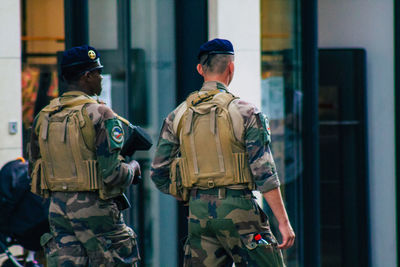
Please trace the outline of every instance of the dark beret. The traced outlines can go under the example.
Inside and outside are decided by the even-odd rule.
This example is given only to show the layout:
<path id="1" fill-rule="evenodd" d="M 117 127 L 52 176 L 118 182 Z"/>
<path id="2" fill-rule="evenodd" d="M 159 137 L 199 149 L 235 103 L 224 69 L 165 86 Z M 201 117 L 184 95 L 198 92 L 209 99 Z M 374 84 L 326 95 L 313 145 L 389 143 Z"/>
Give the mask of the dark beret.
<path id="1" fill-rule="evenodd" d="M 100 55 L 98 51 L 93 47 L 86 45 L 75 47 L 64 51 L 61 63 L 61 68 L 62 74 L 77 74 L 81 73 L 85 71 L 89 71 L 103 68 L 100 62 Z"/>
<path id="2" fill-rule="evenodd" d="M 199 50 L 198 57 L 199 60 L 202 55 L 209 54 L 207 55 L 214 54 L 229 54 L 234 55 L 234 51 L 232 43 L 229 40 L 221 39 L 216 38 L 216 39 L 211 40 L 201 45 Z"/>

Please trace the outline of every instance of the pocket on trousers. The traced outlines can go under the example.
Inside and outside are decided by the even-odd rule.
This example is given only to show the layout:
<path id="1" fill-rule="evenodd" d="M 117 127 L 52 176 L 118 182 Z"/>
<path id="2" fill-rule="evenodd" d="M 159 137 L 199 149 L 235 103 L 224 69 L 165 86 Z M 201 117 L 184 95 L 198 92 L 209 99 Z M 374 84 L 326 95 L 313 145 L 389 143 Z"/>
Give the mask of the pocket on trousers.
<path id="1" fill-rule="evenodd" d="M 261 232 L 259 233 L 251 233 L 240 236 L 241 241 L 247 250 L 248 256 L 249 261 L 257 262 L 258 266 L 284 266 L 281 251 L 277 248 L 277 244 L 271 233 L 265 232 Z M 264 243 L 257 242 L 255 239 L 255 235 L 261 235 L 262 239 Z"/>
<path id="2" fill-rule="evenodd" d="M 42 235 L 40 239 L 40 243 L 44 250 L 46 256 L 47 264 L 48 267 L 57 266 L 58 264 L 58 247 L 54 237 L 51 233 L 46 233 Z"/>
<path id="3" fill-rule="evenodd" d="M 117 204 L 112 200 L 105 200 L 99 199 L 98 202 L 98 208 L 103 211 L 103 215 L 108 215 L 108 219 L 113 219 L 111 220 L 107 220 L 107 223 L 113 226 L 116 224 L 123 224 L 121 211 L 119 210 Z M 104 231 L 109 231 L 105 225 L 104 226 Z"/>
<path id="4" fill-rule="evenodd" d="M 251 234 L 241 235 L 240 238 L 245 247 L 249 250 L 253 250 L 257 248 L 257 246 L 259 246 L 255 240 L 254 237 L 257 233 L 249 233 Z"/>
<path id="5" fill-rule="evenodd" d="M 131 228 L 127 227 L 127 232 L 123 233 L 119 233 L 114 235 L 110 234 L 104 237 L 106 245 L 106 249 L 112 252 L 115 262 L 132 263 L 137 262 L 140 258 L 138 246 L 137 241 L 137 237 L 135 233 Z"/>

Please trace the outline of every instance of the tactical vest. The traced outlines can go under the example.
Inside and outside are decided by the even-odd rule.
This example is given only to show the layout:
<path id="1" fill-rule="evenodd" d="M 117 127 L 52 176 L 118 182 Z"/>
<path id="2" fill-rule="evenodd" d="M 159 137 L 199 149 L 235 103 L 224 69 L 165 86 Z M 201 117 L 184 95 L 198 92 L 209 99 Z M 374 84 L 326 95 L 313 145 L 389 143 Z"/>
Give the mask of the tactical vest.
<path id="1" fill-rule="evenodd" d="M 38 136 L 39 145 L 41 153 L 40 187 L 43 195 L 48 196 L 49 191 L 93 191 L 102 189 L 102 183 L 98 174 L 96 161 L 95 146 L 94 142 L 95 138 L 95 130 L 93 124 L 86 111 L 83 107 L 88 103 L 98 103 L 87 96 L 82 95 L 71 100 L 65 103 L 60 103 L 59 98 L 55 99 L 46 107 L 42 111 L 36 129 L 39 129 Z"/>
<path id="2" fill-rule="evenodd" d="M 249 169 L 248 160 L 245 145 L 235 137 L 232 119 L 235 119 L 235 115 L 230 113 L 228 109 L 229 104 L 236 98 L 231 94 L 214 90 L 205 92 L 196 92 L 190 95 L 186 101 L 186 109 L 178 111 L 178 115 L 173 123 L 176 127 L 180 142 L 180 150 L 181 156 L 174 161 L 171 167 L 172 171 L 179 169 L 179 174 L 183 188 L 190 188 L 194 187 L 204 189 L 223 186 L 232 186 L 239 185 L 253 189 L 252 175 Z"/>

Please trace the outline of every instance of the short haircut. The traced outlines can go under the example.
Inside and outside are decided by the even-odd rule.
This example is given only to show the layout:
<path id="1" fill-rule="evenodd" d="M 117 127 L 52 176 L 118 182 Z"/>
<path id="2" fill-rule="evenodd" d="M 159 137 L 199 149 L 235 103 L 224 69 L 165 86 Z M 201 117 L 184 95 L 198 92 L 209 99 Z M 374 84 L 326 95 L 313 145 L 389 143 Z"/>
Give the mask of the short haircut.
<path id="1" fill-rule="evenodd" d="M 234 56 L 229 54 L 205 54 L 200 57 L 200 63 L 202 66 L 205 73 L 210 72 L 208 73 L 222 74 L 226 69 L 229 63 L 230 62 L 234 60 Z"/>
<path id="2" fill-rule="evenodd" d="M 77 83 L 83 75 L 82 73 L 66 73 L 63 75 L 63 79 L 69 84 Z"/>

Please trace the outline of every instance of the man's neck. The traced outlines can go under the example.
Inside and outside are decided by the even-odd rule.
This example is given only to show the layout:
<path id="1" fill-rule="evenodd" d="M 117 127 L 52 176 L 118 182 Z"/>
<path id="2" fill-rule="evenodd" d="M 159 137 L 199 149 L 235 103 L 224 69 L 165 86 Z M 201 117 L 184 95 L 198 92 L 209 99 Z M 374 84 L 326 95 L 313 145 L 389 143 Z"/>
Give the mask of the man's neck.
<path id="1" fill-rule="evenodd" d="M 204 82 L 208 82 L 213 81 L 219 82 L 223 84 L 227 87 L 228 87 L 228 83 L 226 78 L 219 76 L 208 76 L 204 77 Z"/>
<path id="2" fill-rule="evenodd" d="M 83 92 L 84 93 L 90 96 L 93 96 L 94 94 L 88 90 L 82 87 L 78 84 L 72 83 L 74 84 L 69 84 L 67 88 L 66 87 L 66 92 L 75 91 Z"/>

